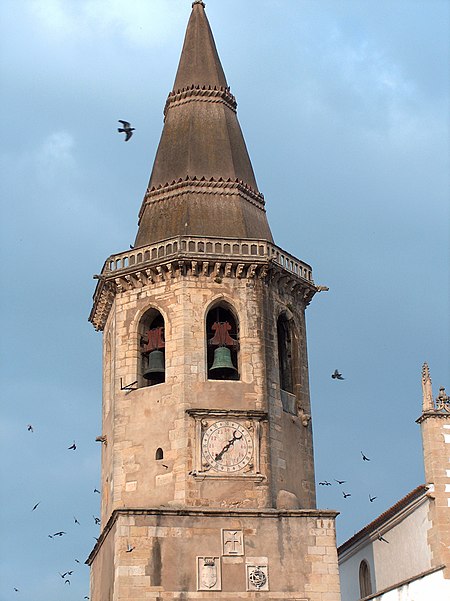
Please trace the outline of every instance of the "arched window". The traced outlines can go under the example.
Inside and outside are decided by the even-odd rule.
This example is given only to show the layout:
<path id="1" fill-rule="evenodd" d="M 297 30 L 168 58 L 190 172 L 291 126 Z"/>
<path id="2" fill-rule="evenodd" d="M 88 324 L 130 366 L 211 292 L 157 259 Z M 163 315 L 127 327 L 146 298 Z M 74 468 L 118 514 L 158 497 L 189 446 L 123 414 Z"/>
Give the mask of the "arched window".
<path id="1" fill-rule="evenodd" d="M 162 448 L 158 448 L 156 451 L 155 455 L 155 459 L 158 460 L 162 460 L 164 458 L 164 454 Z"/>
<path id="2" fill-rule="evenodd" d="M 211 308 L 207 314 L 206 325 L 207 351 L 207 359 L 208 379 L 213 380 L 239 380 L 238 363 L 238 355 L 239 345 L 237 320 L 229 307 L 224 303 L 220 303 Z"/>
<path id="3" fill-rule="evenodd" d="M 278 318 L 277 325 L 278 353 L 280 388 L 289 393 L 294 394 L 293 354 L 291 325 L 285 313 L 282 313 Z"/>
<path id="4" fill-rule="evenodd" d="M 138 383 L 139 387 L 156 385 L 165 381 L 165 353 L 164 320 L 161 314 L 156 309 L 151 308 L 142 317 L 139 327 L 140 360 L 138 378 Z"/>
<path id="5" fill-rule="evenodd" d="M 370 573 L 370 569 L 368 564 L 366 560 L 362 560 L 359 567 L 359 579 L 360 593 L 360 597 L 363 598 L 372 594 L 372 589 Z"/>

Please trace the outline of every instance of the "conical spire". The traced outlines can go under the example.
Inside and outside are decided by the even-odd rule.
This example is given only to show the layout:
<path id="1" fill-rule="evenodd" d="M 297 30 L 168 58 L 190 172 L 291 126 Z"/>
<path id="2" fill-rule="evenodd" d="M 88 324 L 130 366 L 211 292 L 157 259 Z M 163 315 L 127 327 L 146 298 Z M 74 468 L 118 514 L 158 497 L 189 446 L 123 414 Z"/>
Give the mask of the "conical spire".
<path id="1" fill-rule="evenodd" d="M 262 239 L 273 241 L 265 213 L 263 196 L 259 193 L 249 156 L 236 114 L 236 102 L 228 87 L 204 8 L 204 3 L 198 0 L 193 3 L 173 90 L 168 97 L 164 111 L 165 121 L 148 188 L 140 213 L 139 228 L 135 245 L 141 246 L 174 236 L 185 235 Z"/>

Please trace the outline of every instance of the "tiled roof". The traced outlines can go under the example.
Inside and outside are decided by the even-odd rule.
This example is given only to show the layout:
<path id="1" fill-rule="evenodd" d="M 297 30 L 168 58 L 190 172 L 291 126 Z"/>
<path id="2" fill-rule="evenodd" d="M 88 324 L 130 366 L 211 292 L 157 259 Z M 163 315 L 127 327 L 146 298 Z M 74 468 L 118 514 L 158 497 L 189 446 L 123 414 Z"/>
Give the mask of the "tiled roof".
<path id="1" fill-rule="evenodd" d="M 352 546 L 357 542 L 380 528 L 385 523 L 406 507 L 413 501 L 420 497 L 427 491 L 427 487 L 424 485 L 419 485 L 396 503 L 359 531 L 341 545 L 338 548 L 338 555 L 341 554 Z"/>

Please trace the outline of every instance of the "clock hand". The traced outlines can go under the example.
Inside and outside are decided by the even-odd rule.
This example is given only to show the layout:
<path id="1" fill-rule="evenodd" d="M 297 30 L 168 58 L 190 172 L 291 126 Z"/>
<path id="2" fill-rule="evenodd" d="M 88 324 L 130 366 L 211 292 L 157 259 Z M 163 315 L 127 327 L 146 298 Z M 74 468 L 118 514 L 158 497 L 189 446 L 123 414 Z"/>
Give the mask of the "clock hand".
<path id="1" fill-rule="evenodd" d="M 243 436 L 242 432 L 240 436 L 237 436 L 237 430 L 234 430 L 233 434 L 233 438 L 229 441 L 228 442 L 220 452 L 216 454 L 215 459 L 217 461 L 221 460 L 223 455 L 227 451 L 233 446 L 235 441 L 240 440 Z"/>

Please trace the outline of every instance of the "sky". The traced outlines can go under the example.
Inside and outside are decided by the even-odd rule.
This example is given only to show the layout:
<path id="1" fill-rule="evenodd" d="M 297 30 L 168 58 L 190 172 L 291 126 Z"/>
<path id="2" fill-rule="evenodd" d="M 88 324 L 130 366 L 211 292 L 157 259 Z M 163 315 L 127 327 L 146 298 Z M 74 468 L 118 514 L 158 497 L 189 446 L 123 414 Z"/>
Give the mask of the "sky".
<path id="1" fill-rule="evenodd" d="M 208 0 L 206 9 L 228 82 L 237 99 L 239 117 L 276 244 L 312 266 L 315 282 L 330 289 L 316 295 L 307 310 L 309 362 L 317 482 L 327 480 L 334 486 L 318 486 L 318 507 L 338 509 L 337 534 L 341 543 L 424 480 L 420 430 L 415 421 L 421 412 L 421 366 L 428 361 L 436 397 L 440 384 L 449 387 L 449 49 L 450 3 L 439 0 Z M 4 0 L 0 5 L 0 48 L 3 125 L 1 156 L 1 364 L 2 406 L 0 424 L 1 478 L 0 601 L 75 601 L 89 594 L 89 570 L 84 563 L 100 531 L 94 519 L 99 514 L 100 446 L 94 440 L 101 432 L 101 337 L 88 322 L 95 282 L 92 277 L 110 254 L 124 251 L 134 242 L 139 211 L 162 128 L 162 110 L 174 80 L 191 4 L 190 0 Z M 128 119 L 137 130 L 127 145 L 117 131 L 117 119 Z M 346 379 L 338 382 L 329 376 L 337 367 Z M 70 585 L 60 575 L 71 570 Z M 361 450 L 371 459 L 363 463 Z M 340 488 L 334 479 L 347 480 Z"/>

